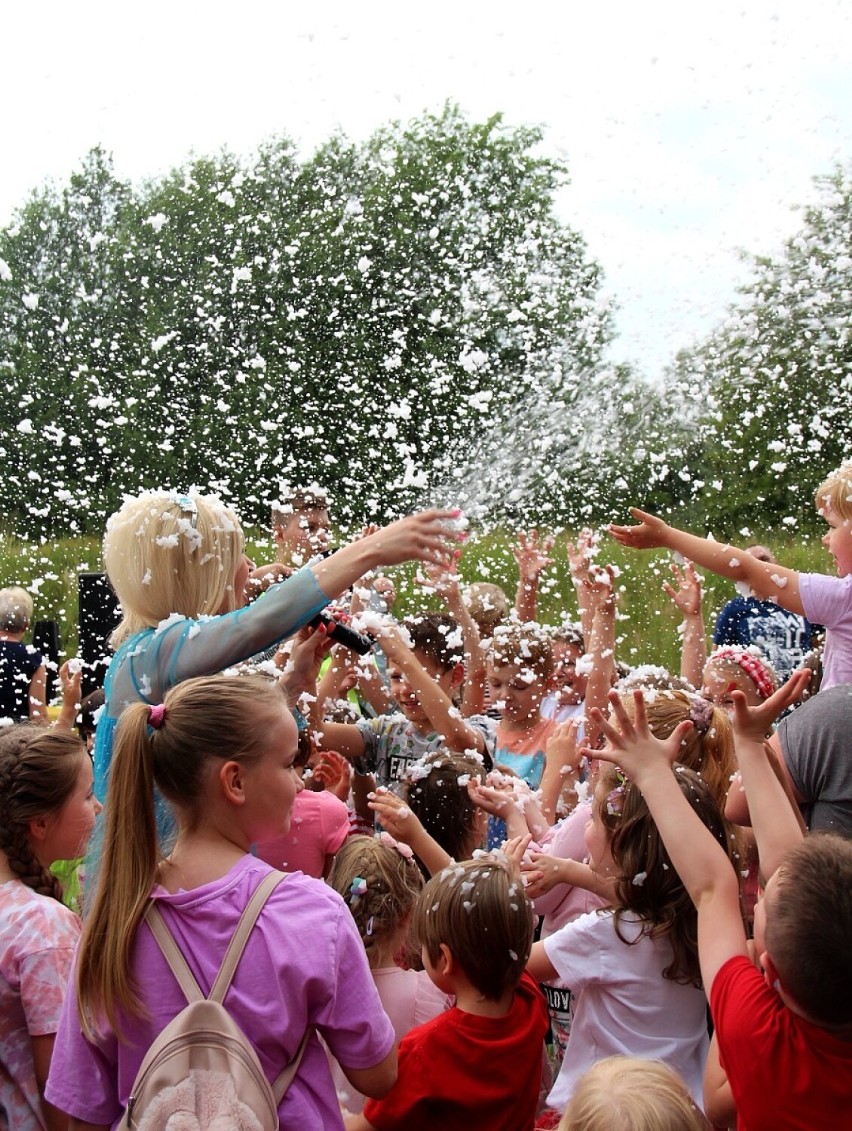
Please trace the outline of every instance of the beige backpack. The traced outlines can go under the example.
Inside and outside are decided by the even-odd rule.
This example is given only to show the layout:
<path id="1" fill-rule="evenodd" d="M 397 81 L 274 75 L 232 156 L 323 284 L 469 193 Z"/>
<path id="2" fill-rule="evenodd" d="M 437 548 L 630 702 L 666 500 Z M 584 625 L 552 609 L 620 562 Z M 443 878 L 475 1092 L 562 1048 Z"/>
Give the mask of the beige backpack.
<path id="1" fill-rule="evenodd" d="M 270 1087 L 255 1051 L 238 1024 L 231 1017 L 223 1003 L 252 928 L 273 890 L 288 877 L 286 873 L 272 872 L 258 885 L 236 928 L 209 996 L 205 997 L 153 901 L 145 914 L 150 928 L 189 1004 L 167 1025 L 151 1045 L 137 1073 L 121 1127 L 145 1131 L 278 1131 L 278 1106 L 297 1070 L 313 1028 L 309 1026 L 292 1061 Z"/>

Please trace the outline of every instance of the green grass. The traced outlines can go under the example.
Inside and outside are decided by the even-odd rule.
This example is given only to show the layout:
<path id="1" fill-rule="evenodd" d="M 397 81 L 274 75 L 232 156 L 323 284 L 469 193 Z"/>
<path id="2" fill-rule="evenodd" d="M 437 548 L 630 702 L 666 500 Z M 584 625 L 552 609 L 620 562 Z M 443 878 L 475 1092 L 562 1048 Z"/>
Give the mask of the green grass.
<path id="1" fill-rule="evenodd" d="M 603 538 L 598 563 L 612 563 L 619 568 L 619 658 L 628 663 L 660 663 L 674 670 L 679 670 L 679 616 L 660 587 L 669 574 L 670 557 L 663 552 L 643 553 L 626 550 L 611 540 Z M 66 657 L 77 653 L 78 571 L 102 569 L 99 538 L 79 538 L 30 543 L 2 536 L 0 540 L 0 585 L 20 584 L 34 593 L 35 619 L 54 619 L 59 625 L 61 647 Z M 514 536 L 502 531 L 472 534 L 459 566 L 463 581 L 486 580 L 500 585 L 513 601 L 517 582 L 517 572 L 511 548 Z M 567 567 L 564 535 L 551 553 L 556 562 L 543 577 L 539 603 L 539 620 L 549 624 L 577 618 L 576 602 Z M 816 538 L 799 542 L 788 537 L 764 539 L 782 563 L 794 569 L 817 571 L 830 569 L 832 563 Z M 413 580 L 414 567 L 403 567 L 394 571 L 400 588 L 399 616 L 438 606 L 435 597 L 426 597 Z M 735 593 L 732 583 L 706 574 L 704 609 L 708 632 L 712 630 L 716 614 Z M 272 546 L 260 530 L 248 531 L 247 550 L 259 564 L 270 559 Z"/>

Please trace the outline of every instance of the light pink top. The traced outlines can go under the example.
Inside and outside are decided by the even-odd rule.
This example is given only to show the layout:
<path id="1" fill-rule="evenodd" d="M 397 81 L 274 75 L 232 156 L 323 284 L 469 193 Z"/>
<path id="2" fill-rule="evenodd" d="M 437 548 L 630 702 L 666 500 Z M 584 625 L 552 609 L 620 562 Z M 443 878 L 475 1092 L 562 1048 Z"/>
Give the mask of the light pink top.
<path id="1" fill-rule="evenodd" d="M 278 870 L 299 871 L 318 879 L 324 876 L 326 857 L 335 855 L 350 832 L 349 811 L 344 803 L 328 791 L 315 792 L 303 788 L 295 797 L 289 831 L 287 835 L 256 845 L 256 856 Z"/>

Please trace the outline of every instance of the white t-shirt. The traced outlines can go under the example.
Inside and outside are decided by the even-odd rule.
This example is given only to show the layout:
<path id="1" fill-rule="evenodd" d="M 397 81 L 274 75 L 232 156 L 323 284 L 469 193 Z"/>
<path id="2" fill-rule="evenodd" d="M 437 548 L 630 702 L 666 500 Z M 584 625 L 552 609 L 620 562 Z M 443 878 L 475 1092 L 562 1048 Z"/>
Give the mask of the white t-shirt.
<path id="1" fill-rule="evenodd" d="M 702 1077 L 708 1046 L 705 996 L 702 990 L 664 978 L 662 972 L 672 961 L 671 947 L 667 940 L 653 940 L 639 934 L 639 920 L 628 912 L 621 918 L 621 933 L 629 940 L 637 939 L 633 946 L 621 941 L 615 931 L 613 911 L 586 913 L 544 940 L 545 953 L 564 984 L 574 991 L 571 1031 L 562 1067 L 548 1098 L 548 1106 L 563 1112 L 581 1076 L 598 1061 L 615 1054 L 664 1061 L 681 1076 L 698 1106 L 702 1108 Z"/>

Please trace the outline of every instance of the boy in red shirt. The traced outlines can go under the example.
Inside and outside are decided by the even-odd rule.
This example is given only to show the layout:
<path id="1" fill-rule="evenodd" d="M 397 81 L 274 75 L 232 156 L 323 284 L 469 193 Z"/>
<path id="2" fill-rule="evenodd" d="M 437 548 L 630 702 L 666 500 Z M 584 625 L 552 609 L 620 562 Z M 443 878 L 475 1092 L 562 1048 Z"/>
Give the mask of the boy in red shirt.
<path id="1" fill-rule="evenodd" d="M 481 854 L 477 858 L 447 867 L 427 884 L 415 909 L 413 927 L 421 941 L 424 966 L 438 989 L 457 998 L 454 1007 L 404 1036 L 399 1047 L 399 1072 L 396 1084 L 381 1101 L 367 1101 L 363 1114 L 346 1119 L 346 1131 L 473 1131 L 532 1131 L 538 1106 L 543 1044 L 548 1022 L 543 996 L 525 970 L 533 939 L 533 912 L 520 881 L 510 873 L 505 857 Z"/>
<path id="2" fill-rule="evenodd" d="M 783 687 L 758 707 L 748 708 L 743 693 L 734 691 L 736 748 L 767 888 L 755 911 L 755 949 L 762 971 L 749 958 L 741 915 L 738 882 L 724 851 L 700 822 L 670 772 L 689 723 L 681 724 L 664 743 L 649 733 L 641 693 L 636 693 L 635 723 L 631 722 L 617 696 L 611 694 L 615 727 L 596 709 L 590 713 L 610 742 L 597 756 L 616 762 L 640 788 L 655 819 L 672 861 L 698 910 L 698 943 L 702 976 L 710 1001 L 721 1061 L 732 1092 L 739 1131 L 832 1131 L 849 1125 L 849 1102 L 852 1090 L 852 841 L 833 834 L 816 834 L 806 839 L 765 751 L 763 739 L 775 717 L 798 697 L 810 673 L 797 671 Z"/>

